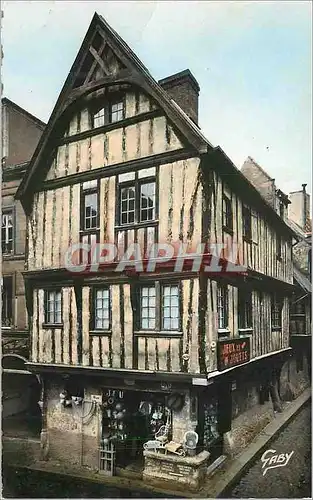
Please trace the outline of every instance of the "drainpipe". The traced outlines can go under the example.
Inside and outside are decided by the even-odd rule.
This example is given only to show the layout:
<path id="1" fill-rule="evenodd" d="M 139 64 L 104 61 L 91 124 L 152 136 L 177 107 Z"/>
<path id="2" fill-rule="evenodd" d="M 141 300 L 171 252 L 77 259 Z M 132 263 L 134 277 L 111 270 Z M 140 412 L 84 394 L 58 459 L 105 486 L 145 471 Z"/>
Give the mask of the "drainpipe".
<path id="1" fill-rule="evenodd" d="M 303 200 L 303 229 L 305 232 L 306 224 L 306 219 L 307 207 L 306 192 L 306 188 L 307 184 L 302 184 Z"/>

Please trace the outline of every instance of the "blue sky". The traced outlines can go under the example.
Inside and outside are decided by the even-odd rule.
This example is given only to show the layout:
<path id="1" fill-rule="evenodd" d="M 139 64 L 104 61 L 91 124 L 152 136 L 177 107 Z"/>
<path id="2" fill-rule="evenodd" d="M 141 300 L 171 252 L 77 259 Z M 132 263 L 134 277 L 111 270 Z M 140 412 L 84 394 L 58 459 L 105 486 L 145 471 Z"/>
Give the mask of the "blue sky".
<path id="1" fill-rule="evenodd" d="M 105 2 L 47 1 L 8 1 L 2 3 L 4 12 L 2 40 L 4 47 L 4 63 L 2 71 L 4 95 L 43 120 L 47 121 L 66 77 L 87 30 L 94 12 L 101 14 L 134 50 L 157 80 L 187 68 L 191 70 L 200 84 L 200 124 L 202 131 L 213 145 L 220 145 L 239 168 L 249 154 L 276 180 L 278 186 L 287 193 L 301 188 L 301 184 L 307 182 L 311 190 L 312 141 L 311 51 L 312 37 L 312 7 L 310 1 L 236 2 L 218 1 Z"/>

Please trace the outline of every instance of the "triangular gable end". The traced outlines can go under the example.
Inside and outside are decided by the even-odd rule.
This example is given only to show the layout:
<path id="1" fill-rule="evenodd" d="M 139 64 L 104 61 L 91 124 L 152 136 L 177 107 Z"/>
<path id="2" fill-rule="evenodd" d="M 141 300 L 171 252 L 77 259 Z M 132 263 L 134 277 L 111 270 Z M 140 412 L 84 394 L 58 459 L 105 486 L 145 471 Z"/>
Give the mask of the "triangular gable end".
<path id="1" fill-rule="evenodd" d="M 102 17 L 95 13 L 86 35 L 64 85 L 51 115 L 47 126 L 35 151 L 26 175 L 21 183 L 16 195 L 21 201 L 27 213 L 30 209 L 33 193 L 38 187 L 38 183 L 44 179 L 45 173 L 44 169 L 48 167 L 51 159 L 51 154 L 58 134 L 58 122 L 77 99 L 101 87 L 115 83 L 130 83 L 139 87 L 162 108 L 166 116 L 186 141 L 197 154 L 206 153 L 211 147 L 208 142 L 180 109 L 170 98 L 150 74 L 147 69 L 123 40 L 106 22 Z"/>

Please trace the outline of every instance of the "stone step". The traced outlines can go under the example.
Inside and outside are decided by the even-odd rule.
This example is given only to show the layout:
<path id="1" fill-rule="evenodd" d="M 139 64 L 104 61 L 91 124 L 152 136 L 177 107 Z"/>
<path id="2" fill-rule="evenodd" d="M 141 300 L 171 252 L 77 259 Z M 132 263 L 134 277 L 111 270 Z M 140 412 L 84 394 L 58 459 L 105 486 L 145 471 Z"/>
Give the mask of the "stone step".
<path id="1" fill-rule="evenodd" d="M 227 457 L 226 455 L 222 455 L 216 459 L 207 469 L 207 477 L 212 477 L 216 472 L 219 469 L 224 465 L 227 459 Z"/>

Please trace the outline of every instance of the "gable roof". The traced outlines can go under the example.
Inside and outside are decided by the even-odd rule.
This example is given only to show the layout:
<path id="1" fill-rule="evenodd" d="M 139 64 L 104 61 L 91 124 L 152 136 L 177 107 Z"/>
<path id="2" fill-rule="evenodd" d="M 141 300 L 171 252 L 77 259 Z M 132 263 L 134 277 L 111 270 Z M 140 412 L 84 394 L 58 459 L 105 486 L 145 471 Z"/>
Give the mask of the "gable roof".
<path id="1" fill-rule="evenodd" d="M 26 117 L 32 121 L 41 128 L 44 129 L 46 125 L 44 122 L 17 104 L 6 97 L 3 97 L 1 100 L 3 106 L 8 106 L 6 107 L 12 108 L 19 113 L 24 115 Z"/>
<path id="2" fill-rule="evenodd" d="M 38 180 L 37 171 L 45 152 L 51 145 L 56 132 L 55 130 L 59 119 L 77 98 L 92 91 L 101 86 L 119 81 L 120 82 L 132 83 L 140 87 L 159 103 L 167 116 L 174 124 L 198 154 L 206 153 L 212 146 L 187 116 L 170 98 L 152 76 L 144 65 L 126 43 L 108 24 L 102 17 L 95 13 L 88 30 L 55 105 L 45 130 L 39 142 L 29 165 L 28 171 L 22 181 L 16 194 L 26 208 L 26 196 L 30 194 L 34 187 L 34 182 Z M 112 49 L 126 68 L 114 76 L 108 76 L 83 86 L 74 87 L 80 77 L 80 73 L 88 55 L 96 33 L 99 33 Z M 41 163 L 41 172 L 44 168 L 44 162 Z"/>

